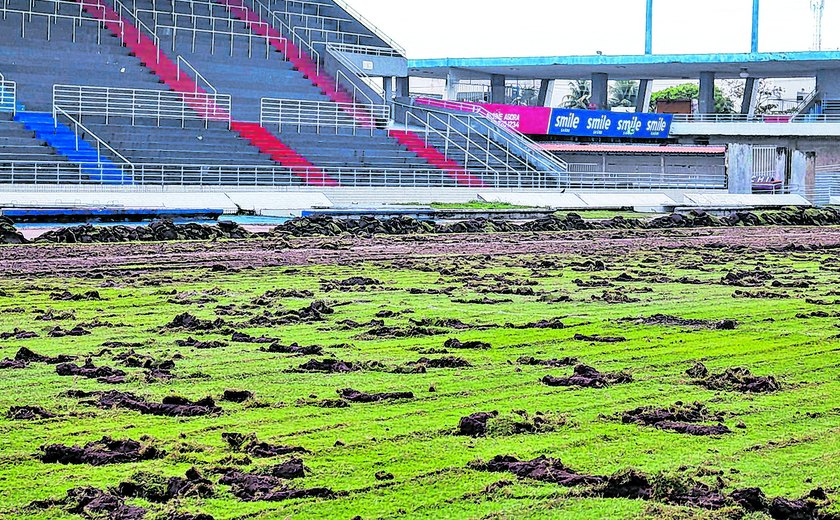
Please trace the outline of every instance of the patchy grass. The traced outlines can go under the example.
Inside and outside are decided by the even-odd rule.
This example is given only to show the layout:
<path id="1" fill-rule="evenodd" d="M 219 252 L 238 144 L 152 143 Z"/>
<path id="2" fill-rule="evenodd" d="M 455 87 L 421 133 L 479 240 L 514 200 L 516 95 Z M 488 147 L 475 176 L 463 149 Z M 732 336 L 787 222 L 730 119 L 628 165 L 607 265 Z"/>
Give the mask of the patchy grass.
<path id="1" fill-rule="evenodd" d="M 43 510 L 23 509 L 32 501 L 59 497 L 78 486 L 114 487 L 138 473 L 174 478 L 194 466 L 215 483 L 213 498 L 183 498 L 177 510 L 208 513 L 217 519 L 236 518 L 573 518 L 706 517 L 711 513 L 648 502 L 583 497 L 573 489 L 468 469 L 468 463 L 506 453 L 524 460 L 547 454 L 584 474 L 606 475 L 631 468 L 653 474 L 662 472 L 712 483 L 720 476 L 726 490 L 759 485 L 768 495 L 798 498 L 819 485 L 832 491 L 840 486 L 840 344 L 836 306 L 813 302 L 837 300 L 840 266 L 834 251 L 786 253 L 716 249 L 660 249 L 637 253 L 600 255 L 595 244 L 590 255 L 430 257 L 365 262 L 353 265 L 311 265 L 222 272 L 186 267 L 157 272 L 155 265 L 124 266 L 103 278 L 10 276 L 0 278 L 0 333 L 19 328 L 39 333 L 39 338 L 0 341 L 0 358 L 13 358 L 21 346 L 49 356 L 100 354 L 104 342 L 140 343 L 132 349 L 157 360 L 175 359 L 172 381 L 143 382 L 144 369 L 127 367 L 114 358 L 130 348 L 114 345 L 92 361 L 128 372 L 128 383 L 114 385 L 56 374 L 55 366 L 36 362 L 23 369 L 0 369 L 0 518 L 79 518 L 56 507 Z M 218 465 L 256 473 L 291 457 L 245 458 L 222 439 L 222 432 L 254 433 L 261 442 L 304 447 L 308 475 L 289 484 L 299 488 L 326 487 L 340 494 L 335 499 L 301 499 L 278 502 L 241 502 L 211 471 Z M 35 457 L 44 443 L 83 444 L 107 436 L 140 440 L 166 452 L 163 459 L 95 467 L 44 464 Z M 620 413 L 642 406 L 668 407 L 679 401 L 708 403 L 735 433 L 719 437 L 694 437 L 621 422 Z M 213 396 L 223 413 L 191 418 L 158 417 L 123 409 L 100 409 L 64 392 L 114 390 L 134 393 L 152 402 L 174 394 L 194 400 Z M 700 360 L 714 373 L 738 365 L 779 380 L 782 391 L 759 394 L 706 390 L 684 373 Z M 260 351 L 262 344 L 234 343 L 229 333 L 166 330 L 162 328 L 184 311 L 206 320 L 224 319 L 225 327 L 257 337 L 279 338 L 281 345 L 323 345 L 324 356 L 298 356 Z M 518 365 L 521 356 L 549 359 L 572 357 L 603 372 L 629 371 L 634 381 L 605 388 L 549 387 L 539 383 L 542 376 L 570 376 L 573 367 Z M 459 319 L 468 329 L 452 323 L 431 327 L 440 334 L 390 339 L 362 336 L 376 325 L 355 326 L 381 318 L 387 327 L 408 328 L 413 320 Z M 273 316 L 306 307 L 314 300 L 324 300 L 335 312 L 318 321 L 260 326 L 242 323 L 267 311 Z M 722 283 L 727 272 L 758 270 L 769 273 L 759 289 L 788 295 L 784 298 L 732 298 L 737 286 Z M 413 392 L 415 398 L 324 408 L 317 405 L 346 387 L 366 392 Z M 660 314 L 707 321 L 737 320 L 736 330 L 642 324 L 624 319 Z M 484 410 L 501 414 L 486 436 L 474 438 L 453 435 L 461 417 Z M 312 358 L 333 358 L 363 365 L 360 371 L 333 374 L 289 372 Z M 421 357 L 439 358 L 447 355 L 465 358 L 472 366 L 413 373 L 394 372 Z M 512 301 L 490 305 L 452 303 L 500 296 L 486 291 L 500 286 L 533 288 L 534 296 L 504 295 Z M 15 422 L 3 417 L 12 406 L 40 405 L 58 418 Z M 47 333 L 58 324 L 66 329 L 98 319 L 113 326 L 89 327 L 90 336 L 51 338 Z M 373 278 L 380 284 L 324 292 L 330 284 L 353 276 Z M 102 300 L 64 301 L 49 296 L 66 289 L 75 294 L 97 290 Z M 255 397 L 240 404 L 218 400 L 226 389 L 251 390 Z M 616 305 L 592 298 L 609 289 L 641 301 Z M 174 344 L 191 336 L 201 341 L 224 341 L 228 346 L 203 350 Z M 515 423 L 532 420 L 539 411 L 547 422 L 534 433 L 516 433 Z M 448 338 L 489 343 L 489 348 L 443 349 Z M 130 503 L 164 516 L 176 506 L 129 499 Z M 47 309 L 75 314 L 75 318 L 58 322 L 36 320 Z M 278 289 L 313 292 L 309 297 L 259 297 Z M 574 340 L 575 335 L 627 338 L 614 344 Z M 412 294 L 411 289 L 455 287 L 453 294 Z M 531 328 L 530 323 L 559 318 L 566 328 Z M 605 271 L 585 272 L 578 263 L 602 259 Z M 824 310 L 829 317 L 796 317 Z M 377 473 L 393 474 L 393 480 L 377 481 Z M 624 272 L 637 281 L 615 281 Z M 589 281 L 608 286 L 583 289 Z"/>

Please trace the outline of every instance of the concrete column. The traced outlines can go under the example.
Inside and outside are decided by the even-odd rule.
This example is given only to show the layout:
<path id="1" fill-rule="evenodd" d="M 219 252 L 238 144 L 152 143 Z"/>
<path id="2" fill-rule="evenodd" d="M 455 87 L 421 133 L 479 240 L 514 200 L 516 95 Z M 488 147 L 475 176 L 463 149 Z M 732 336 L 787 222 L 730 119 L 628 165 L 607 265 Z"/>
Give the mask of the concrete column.
<path id="1" fill-rule="evenodd" d="M 816 152 L 804 152 L 797 150 L 793 150 L 791 160 L 791 192 L 801 195 L 810 201 L 815 201 L 816 197 Z"/>
<path id="2" fill-rule="evenodd" d="M 498 104 L 504 104 L 506 101 L 506 77 L 503 75 L 493 74 L 490 79 L 491 87 L 491 103 Z"/>
<path id="3" fill-rule="evenodd" d="M 789 157 L 789 150 L 785 147 L 777 147 L 776 152 L 776 158 L 775 179 L 779 179 L 783 181 L 785 187 L 789 187 L 791 185 L 791 181 L 788 157 Z"/>
<path id="4" fill-rule="evenodd" d="M 744 96 L 741 108 L 741 114 L 749 115 L 751 117 L 755 115 L 756 106 L 757 104 L 759 81 L 754 76 L 746 79 L 745 83 Z"/>
<path id="5" fill-rule="evenodd" d="M 391 103 L 393 99 L 394 95 L 394 77 L 384 77 L 383 80 L 385 96 L 385 103 Z"/>
<path id="6" fill-rule="evenodd" d="M 727 146 L 727 173 L 729 193 L 734 194 L 752 194 L 753 162 L 753 145 L 732 143 Z"/>
<path id="7" fill-rule="evenodd" d="M 592 87 L 591 104 L 595 105 L 595 108 L 599 110 L 609 110 L 608 87 L 609 75 L 605 73 L 592 73 Z"/>
<path id="8" fill-rule="evenodd" d="M 410 97 L 410 77 L 396 77 L 396 95 L 399 97 Z"/>
<path id="9" fill-rule="evenodd" d="M 637 97 L 636 112 L 647 113 L 650 111 L 650 105 L 652 93 L 653 80 L 647 79 L 640 80 L 638 95 Z"/>
<path id="10" fill-rule="evenodd" d="M 715 72 L 701 72 L 700 77 L 699 100 L 698 110 L 700 114 L 715 114 L 715 97 L 714 93 L 715 79 Z"/>
<path id="11" fill-rule="evenodd" d="M 446 87 L 444 96 L 445 100 L 453 101 L 457 101 L 457 97 L 459 89 L 460 77 L 454 69 L 449 69 L 446 80 Z"/>
<path id="12" fill-rule="evenodd" d="M 551 107 L 553 103 L 553 95 L 555 88 L 556 80 L 544 80 L 546 79 L 540 81 L 540 88 L 538 96 L 538 105 L 542 107 Z"/>

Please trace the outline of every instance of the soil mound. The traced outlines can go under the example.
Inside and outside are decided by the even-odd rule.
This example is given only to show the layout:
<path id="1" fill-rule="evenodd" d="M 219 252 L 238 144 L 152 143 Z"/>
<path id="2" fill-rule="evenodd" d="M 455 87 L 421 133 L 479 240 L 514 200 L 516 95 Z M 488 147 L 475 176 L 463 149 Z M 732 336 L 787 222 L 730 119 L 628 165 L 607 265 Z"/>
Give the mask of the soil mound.
<path id="1" fill-rule="evenodd" d="M 221 484 L 231 486 L 231 493 L 239 499 L 246 502 L 261 501 L 272 502 L 303 498 L 333 498 L 337 495 L 329 489 L 325 488 L 294 489 L 287 486 L 279 479 L 273 476 L 244 473 L 237 470 L 228 470 L 220 480 Z"/>
<path id="2" fill-rule="evenodd" d="M 424 357 L 419 359 L 418 361 L 409 363 L 409 365 L 420 367 L 419 366 L 427 368 L 447 368 L 445 369 L 470 367 L 472 366 L 468 361 L 459 357 L 448 356 L 440 358 L 432 359 Z"/>
<path id="3" fill-rule="evenodd" d="M 201 475 L 197 469 L 191 468 L 186 473 L 185 477 L 177 477 L 167 478 L 156 475 L 141 473 L 135 474 L 130 481 L 120 483 L 115 491 L 117 495 L 127 498 L 142 498 L 154 503 L 165 503 L 175 499 L 194 497 L 203 498 L 211 498 L 214 494 L 213 484 Z"/>
<path id="4" fill-rule="evenodd" d="M 544 377 L 541 381 L 548 386 L 573 386 L 593 388 L 601 388 L 615 384 L 620 384 L 632 382 L 632 376 L 626 373 L 602 373 L 587 365 L 580 364 L 574 367 L 573 375 L 569 377 L 555 377 L 548 375 Z"/>
<path id="5" fill-rule="evenodd" d="M 36 420 L 53 418 L 57 416 L 39 406 L 12 406 L 6 415 L 6 418 L 12 420 L 29 421 Z"/>
<path id="6" fill-rule="evenodd" d="M 40 337 L 37 333 L 31 331 L 27 331 L 17 328 L 10 332 L 0 333 L 0 340 L 4 340 L 15 339 L 19 340 L 30 339 Z"/>
<path id="7" fill-rule="evenodd" d="M 458 434 L 464 436 L 477 437 L 484 436 L 487 432 L 487 424 L 489 420 L 498 416 L 497 410 L 492 412 L 482 412 L 474 413 L 468 416 L 462 417 L 459 422 L 458 429 Z"/>
<path id="8" fill-rule="evenodd" d="M 250 391 L 246 390 L 231 390 L 229 389 L 224 391 L 223 395 L 221 400 L 224 401 L 238 403 L 243 403 L 250 400 L 254 398 L 254 393 Z"/>
<path id="9" fill-rule="evenodd" d="M 149 226 L 138 226 L 134 227 L 124 226 L 101 227 L 89 225 L 78 226 L 51 231 L 37 238 L 35 242 L 42 243 L 46 242 L 55 243 L 96 243 L 141 242 L 187 241 L 251 238 L 252 234 L 237 224 L 229 221 L 221 221 L 214 225 L 202 225 L 193 223 L 185 224 L 176 224 L 168 220 L 154 221 Z"/>
<path id="10" fill-rule="evenodd" d="M 202 350 L 216 349 L 228 347 L 228 344 L 222 341 L 215 340 L 207 341 L 199 341 L 192 337 L 189 337 L 185 340 L 176 340 L 175 344 L 180 347 L 191 348 Z"/>
<path id="11" fill-rule="evenodd" d="M 478 341 L 468 341 L 462 342 L 455 338 L 451 338 L 444 343 L 444 347 L 448 349 L 471 349 L 486 350 L 491 348 L 491 345 L 489 343 Z"/>
<path id="12" fill-rule="evenodd" d="M 660 314 L 656 314 L 651 316 L 642 318 L 625 318 L 618 321 L 633 323 L 637 325 L 672 326 L 692 328 L 706 328 L 716 330 L 734 330 L 738 325 L 737 321 L 728 319 L 719 321 L 714 321 L 695 319 L 687 319 L 669 315 Z"/>
<path id="13" fill-rule="evenodd" d="M 227 433 L 223 433 L 222 437 L 234 451 L 247 454 L 254 457 L 261 458 L 267 458 L 294 453 L 310 453 L 306 449 L 299 447 L 280 445 L 274 445 L 259 441 L 255 434 Z"/>
<path id="14" fill-rule="evenodd" d="M 291 354 L 299 356 L 316 356 L 323 355 L 323 347 L 318 345 L 301 346 L 296 343 L 287 346 L 276 343 L 267 347 L 263 347 L 258 350 L 271 353 Z"/>
<path id="15" fill-rule="evenodd" d="M 781 390 L 781 386 L 773 376 L 754 376 L 749 369 L 742 367 L 730 368 L 721 373 L 711 374 L 702 363 L 698 363 L 686 372 L 690 377 L 695 378 L 695 383 L 711 390 L 718 390 L 737 391 L 747 393 L 768 393 Z"/>
<path id="16" fill-rule="evenodd" d="M 623 337 L 607 337 L 596 335 L 591 335 L 575 334 L 573 339 L 577 341 L 581 341 L 597 343 L 618 343 L 627 341 L 627 339 Z"/>
<path id="17" fill-rule="evenodd" d="M 183 313 L 176 316 L 170 323 L 165 326 L 165 329 L 173 330 L 196 331 L 206 332 L 213 331 L 217 331 L 226 327 L 225 321 L 220 318 L 213 320 L 200 319 L 189 313 Z"/>
<path id="18" fill-rule="evenodd" d="M 415 395 L 411 392 L 368 393 L 361 392 L 350 388 L 336 390 L 342 400 L 353 402 L 362 403 L 370 403 L 388 400 L 413 399 Z"/>
<path id="19" fill-rule="evenodd" d="M 54 364 L 67 363 L 75 360 L 76 356 L 65 355 L 61 355 L 54 357 L 46 356 L 38 354 L 27 348 L 24 347 L 19 349 L 15 356 L 15 360 L 27 363 L 34 362 L 50 364 Z"/>
<path id="20" fill-rule="evenodd" d="M 216 414 L 222 412 L 221 408 L 217 407 L 214 400 L 209 397 L 194 402 L 182 397 L 174 396 L 165 397 L 161 403 L 148 402 L 131 393 L 114 391 L 94 393 L 98 398 L 96 404 L 102 409 L 121 408 L 136 411 L 145 415 L 152 415 L 176 417 L 192 417 Z"/>
<path id="21" fill-rule="evenodd" d="M 45 509 L 52 507 L 60 507 L 69 513 L 79 515 L 85 518 L 94 519 L 106 518 L 110 520 L 143 520 L 147 512 L 144 508 L 136 506 L 126 505 L 122 498 L 92 487 L 69 489 L 65 498 L 61 500 L 40 501 L 31 503 L 30 508 Z"/>
<path id="22" fill-rule="evenodd" d="M 291 372 L 296 372 L 303 373 L 310 372 L 333 373 L 340 373 L 353 372 L 361 370 L 361 366 L 352 362 L 347 362 L 330 358 L 326 358 L 322 360 L 313 359 L 300 365 L 297 369 L 292 369 Z"/>
<path id="23" fill-rule="evenodd" d="M 568 487 L 599 484 L 604 482 L 604 478 L 595 476 L 583 475 L 577 473 L 564 466 L 560 460 L 542 456 L 530 461 L 520 461 L 514 457 L 508 456 L 497 456 L 488 462 L 478 462 L 470 464 L 470 468 L 480 471 L 493 472 L 509 472 L 521 478 L 525 478 L 552 483 Z"/>
<path id="24" fill-rule="evenodd" d="M 127 374 L 124 371 L 105 366 L 95 366 L 91 360 L 87 359 L 82 367 L 72 363 L 63 363 L 56 366 L 56 373 L 61 376 L 73 376 L 91 379 L 96 379 L 98 382 L 112 384 L 119 384 L 127 382 L 125 378 Z"/>
<path id="25" fill-rule="evenodd" d="M 577 365 L 579 362 L 578 358 L 572 357 L 568 357 L 556 359 L 547 359 L 543 360 L 528 356 L 523 356 L 517 359 L 516 363 L 521 365 L 534 366 L 539 366 L 560 367 Z"/>
<path id="26" fill-rule="evenodd" d="M 14 223 L 6 217 L 0 217 L 0 244 L 24 244 L 28 242 L 20 232 L 14 227 Z"/>
<path id="27" fill-rule="evenodd" d="M 97 466 L 135 462 L 160 458 L 164 454 L 153 447 L 145 447 L 139 442 L 131 440 L 114 440 L 107 436 L 98 441 L 91 442 L 82 447 L 76 446 L 69 447 L 61 444 L 55 444 L 42 447 L 43 453 L 39 458 L 43 463 L 77 464 L 85 464 Z"/>

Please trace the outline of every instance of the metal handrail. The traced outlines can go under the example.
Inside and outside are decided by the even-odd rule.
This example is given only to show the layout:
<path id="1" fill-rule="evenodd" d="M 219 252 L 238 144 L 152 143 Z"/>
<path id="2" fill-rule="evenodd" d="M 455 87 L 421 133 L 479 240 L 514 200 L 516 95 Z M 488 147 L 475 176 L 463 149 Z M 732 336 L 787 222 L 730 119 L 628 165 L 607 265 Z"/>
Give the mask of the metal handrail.
<path id="1" fill-rule="evenodd" d="M 798 104 L 796 108 L 794 109 L 793 114 L 797 115 L 801 115 L 814 100 L 817 96 L 819 92 L 818 88 L 816 86 L 803 100 L 802 102 Z"/>
<path id="2" fill-rule="evenodd" d="M 375 92 L 382 102 L 387 103 L 386 93 L 383 87 L 379 85 L 366 73 L 362 70 L 354 63 L 339 52 L 335 52 L 332 44 L 326 44 L 326 51 L 338 61 L 343 66 L 350 70 L 356 77 L 364 82 L 369 88 Z M 359 88 L 355 81 L 350 80 L 350 84 L 353 86 L 354 90 Z M 376 104 L 372 99 L 371 104 Z M 367 95 L 366 98 L 370 99 Z"/>
<path id="3" fill-rule="evenodd" d="M 527 136 L 513 129 L 503 120 L 482 106 L 469 103 L 454 102 L 419 98 L 413 102 L 423 105 L 423 110 L 434 111 L 439 108 L 443 114 L 452 115 L 448 110 L 467 112 L 467 116 L 457 116 L 469 118 L 469 122 L 478 125 L 488 132 L 488 139 L 492 135 L 505 141 L 506 145 L 512 147 L 525 156 L 524 160 L 528 163 L 540 164 L 549 173 L 561 173 L 567 171 L 567 163 L 542 149 L 538 144 Z M 408 108 L 411 106 L 403 103 L 396 104 Z"/>
<path id="4" fill-rule="evenodd" d="M 58 124 L 58 115 L 61 115 L 70 120 L 75 125 L 76 149 L 79 150 L 79 142 L 81 139 L 79 129 L 83 130 L 89 138 L 93 138 L 96 142 L 97 158 L 97 165 L 100 169 L 103 165 L 102 160 L 102 149 L 103 147 L 112 153 L 114 157 L 118 158 L 121 163 L 121 170 L 127 169 L 133 173 L 134 166 L 129 160 L 103 140 L 88 128 L 62 109 L 58 107 L 54 107 L 54 116 L 56 127 Z"/>
<path id="5" fill-rule="evenodd" d="M 490 153 L 488 139 L 488 146 L 484 149 L 465 134 L 445 121 L 441 120 L 432 114 L 427 114 L 426 121 L 412 113 L 407 111 L 405 115 L 405 130 L 410 131 L 412 119 L 417 122 L 425 135 L 424 140 L 426 146 L 433 147 L 429 142 L 429 133 L 434 134 L 444 139 L 446 144 L 442 152 L 447 160 L 452 159 L 461 162 L 465 172 L 474 172 L 493 175 L 497 180 L 500 175 L 512 173 L 520 173 L 512 170 L 501 172 L 489 164 Z M 480 158 L 470 149 L 470 145 L 485 153 L 485 159 Z M 485 169 L 472 170 L 468 167 L 471 160 L 477 163 Z M 452 137 L 453 134 L 464 139 L 466 145 L 462 145 Z M 445 127 L 441 130 L 433 126 L 431 119 L 438 123 Z M 454 147 L 456 151 L 463 152 L 463 158 L 459 152 L 453 156 L 449 147 Z"/>
<path id="6" fill-rule="evenodd" d="M 277 125 L 278 132 L 282 132 L 283 125 L 295 126 L 299 129 L 304 126 L 311 126 L 318 127 L 318 132 L 322 128 L 353 128 L 353 135 L 357 135 L 358 121 L 356 112 L 360 109 L 352 103 L 321 102 L 286 99 L 262 98 L 260 110 L 260 126 Z M 390 107 L 386 105 L 368 105 L 364 108 L 373 120 L 388 121 L 390 117 Z M 373 137 L 376 126 L 372 124 L 368 128 Z"/>
<path id="7" fill-rule="evenodd" d="M 292 28 L 293 33 L 299 37 L 298 30 L 307 33 L 307 38 L 313 45 L 317 44 L 336 43 L 343 43 L 343 41 L 335 42 L 331 42 L 329 39 L 329 35 L 335 35 L 355 37 L 358 45 L 361 45 L 361 40 L 364 38 L 374 38 L 370 35 L 359 33 L 352 33 L 345 31 L 326 29 L 309 28 L 309 27 L 298 26 Z M 313 42 L 312 33 L 323 33 L 328 36 L 326 41 Z"/>
<path id="8" fill-rule="evenodd" d="M 195 53 L 196 45 L 196 35 L 200 33 L 211 34 L 211 45 L 210 54 L 215 55 L 215 43 L 217 35 L 225 35 L 230 37 L 230 55 L 233 56 L 234 42 L 235 38 L 248 39 L 248 55 L 251 57 L 254 40 L 263 38 L 252 33 L 246 34 L 215 29 L 207 29 L 171 26 L 159 24 L 155 24 L 154 32 L 157 36 L 158 28 L 166 29 L 170 29 L 172 33 L 172 50 L 174 53 L 177 49 L 177 32 L 184 32 L 192 33 L 192 40 L 191 51 Z M 270 42 L 267 38 L 265 41 L 265 56 L 267 60 L 270 55 Z"/>
<path id="9" fill-rule="evenodd" d="M 16 100 L 17 86 L 15 81 L 6 81 L 1 73 L 0 75 L 0 112 L 10 112 L 14 117 L 17 112 L 17 98 Z"/>
<path id="10" fill-rule="evenodd" d="M 181 64 L 184 64 L 186 68 L 194 74 L 197 79 L 201 80 L 212 93 L 214 95 L 218 95 L 217 89 L 194 67 L 182 56 L 178 55 L 176 60 L 177 66 L 176 78 L 180 83 L 181 77 Z M 199 93 L 199 86 L 197 81 L 195 84 L 195 93 Z"/>
<path id="11" fill-rule="evenodd" d="M 123 12 L 128 13 L 129 17 L 133 18 L 137 28 L 137 43 L 141 43 L 142 29 L 146 30 L 147 35 L 151 36 L 156 49 L 156 63 L 160 63 L 161 56 L 162 52 L 161 47 L 160 40 L 155 31 L 148 27 L 148 25 L 140 19 L 136 12 L 133 11 L 123 4 L 121 0 L 113 0 L 115 10 L 120 17 L 123 17 Z"/>
<path id="12" fill-rule="evenodd" d="M 92 23 L 96 23 L 100 29 L 105 27 L 106 21 L 83 16 L 78 16 L 48 13 L 44 13 L 30 10 L 26 11 L 8 8 L 4 2 L 4 6 L 0 8 L 0 13 L 3 13 L 4 20 L 7 13 L 17 14 L 21 14 L 21 34 L 24 39 L 26 36 L 26 27 L 27 17 L 31 21 L 32 16 L 40 17 L 44 17 L 48 19 L 47 28 L 47 40 L 51 42 L 52 32 L 52 27 L 57 19 L 63 19 L 73 20 L 71 38 L 75 44 L 76 38 L 76 28 L 84 22 Z M 113 21 L 113 23 L 119 24 L 121 33 L 124 34 L 124 27 L 122 21 Z M 97 32 L 97 44 L 101 44 L 101 30 Z"/>
<path id="13" fill-rule="evenodd" d="M 348 53 L 378 56 L 403 57 L 395 50 L 387 47 L 383 47 L 351 44 L 334 42 L 328 44 L 335 51 Z"/>
<path id="14" fill-rule="evenodd" d="M 71 85 L 54 85 L 53 90 L 53 106 L 74 115 L 104 117 L 107 124 L 113 116 L 129 118 L 133 124 L 139 119 L 153 119 L 159 126 L 162 119 L 180 120 L 183 127 L 188 120 L 199 120 L 208 125 L 210 121 L 222 121 L 231 124 L 231 97 L 225 94 L 195 93 L 183 93 L 171 91 Z"/>

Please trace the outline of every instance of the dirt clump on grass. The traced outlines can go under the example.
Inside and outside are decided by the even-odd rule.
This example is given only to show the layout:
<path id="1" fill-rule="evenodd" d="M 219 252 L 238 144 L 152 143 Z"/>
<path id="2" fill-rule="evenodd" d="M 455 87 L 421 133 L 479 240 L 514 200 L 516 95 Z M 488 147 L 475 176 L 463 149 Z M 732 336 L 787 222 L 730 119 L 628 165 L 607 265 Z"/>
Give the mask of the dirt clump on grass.
<path id="1" fill-rule="evenodd" d="M 96 379 L 99 383 L 116 384 L 121 384 L 126 382 L 126 372 L 106 366 L 95 366 L 91 360 L 88 358 L 82 366 L 77 365 L 73 363 L 64 363 L 57 365 L 55 370 L 58 375 L 63 376 L 68 376 L 81 377 L 89 379 Z"/>
<path id="2" fill-rule="evenodd" d="M 705 404 L 697 402 L 690 404 L 686 404 L 679 402 L 668 408 L 642 407 L 622 413 L 621 420 L 623 424 L 636 424 L 644 426 L 652 426 L 658 429 L 691 435 L 703 436 L 728 434 L 732 432 L 728 427 L 722 424 L 723 415 L 710 412 Z M 698 424 L 705 422 L 718 422 L 718 425 Z"/>
<path id="3" fill-rule="evenodd" d="M 17 351 L 14 359 L 17 361 L 21 361 L 27 363 L 34 362 L 38 363 L 55 364 L 67 363 L 76 360 L 76 356 L 66 355 L 61 355 L 53 357 L 38 354 L 27 348 L 23 347 Z"/>
<path id="4" fill-rule="evenodd" d="M 280 445 L 275 445 L 259 441 L 255 434 L 245 434 L 230 432 L 222 433 L 222 437 L 234 451 L 258 458 L 269 458 L 294 453 L 309 453 L 309 451 L 301 447 Z"/>
<path id="5" fill-rule="evenodd" d="M 102 299 L 98 291 L 93 290 L 82 293 L 74 294 L 67 290 L 66 291 L 51 293 L 49 298 L 55 301 L 101 301 Z"/>
<path id="6" fill-rule="evenodd" d="M 236 403 L 243 403 L 253 399 L 254 397 L 254 393 L 250 391 L 246 390 L 236 390 L 228 389 L 223 392 L 221 400 L 224 401 Z"/>
<path id="7" fill-rule="evenodd" d="M 572 338 L 577 341 L 582 341 L 596 343 L 619 343 L 627 341 L 627 339 L 623 337 L 609 337 L 597 335 L 592 335 L 574 334 L 576 335 Z"/>
<path id="8" fill-rule="evenodd" d="M 765 271 L 758 269 L 751 271 L 742 271 L 736 270 L 728 272 L 721 280 L 721 284 L 744 287 L 759 287 L 764 286 L 766 282 L 773 280 L 773 275 Z"/>
<path id="9" fill-rule="evenodd" d="M 447 368 L 445 369 L 471 367 L 472 365 L 466 360 L 460 357 L 446 356 L 445 357 L 432 359 L 423 357 L 414 362 L 410 362 L 409 365 L 419 367 L 421 366 L 427 368 Z"/>
<path id="10" fill-rule="evenodd" d="M 572 366 L 579 364 L 579 359 L 575 357 L 570 357 L 547 359 L 538 359 L 531 356 L 522 356 L 515 362 L 520 365 L 535 366 L 559 367 Z"/>
<path id="11" fill-rule="evenodd" d="M 270 338 L 265 336 L 255 337 L 245 333 L 237 332 L 233 332 L 231 338 L 231 342 L 236 343 L 263 344 L 268 344 L 277 343 L 281 340 L 278 338 Z"/>
<path id="12" fill-rule="evenodd" d="M 413 399 L 415 395 L 411 392 L 396 392 L 374 393 L 367 393 L 358 391 L 351 388 L 336 390 L 340 398 L 346 401 L 360 403 L 371 403 L 386 400 L 394 400 Z"/>
<path id="13" fill-rule="evenodd" d="M 289 487 L 279 479 L 273 476 L 245 473 L 232 469 L 226 471 L 220 480 L 220 484 L 231 486 L 231 493 L 241 501 L 249 502 L 260 501 L 273 502 L 304 498 L 333 498 L 337 495 L 332 490 L 325 488 L 294 489 Z"/>
<path id="14" fill-rule="evenodd" d="M 14 330 L 10 332 L 0 333 L 0 340 L 4 340 L 15 339 L 19 340 L 32 339 L 40 336 L 35 332 L 23 330 L 19 328 L 15 328 Z"/>
<path id="15" fill-rule="evenodd" d="M 30 504 L 27 508 L 34 509 L 47 509 L 51 507 L 60 507 L 68 513 L 78 515 L 88 519 L 129 520 L 144 520 L 147 510 L 140 507 L 126 504 L 122 498 L 93 487 L 83 487 L 68 490 L 65 498 L 58 500 L 37 501 Z"/>
<path id="16" fill-rule="evenodd" d="M 630 317 L 621 319 L 618 321 L 632 323 L 638 325 L 667 326 L 672 326 L 692 328 L 706 328 L 714 330 L 735 330 L 738 324 L 737 321 L 729 319 L 720 320 L 720 321 L 696 319 L 687 319 L 669 315 L 660 314 L 656 314 L 651 316 L 635 318 Z"/>
<path id="17" fill-rule="evenodd" d="M 484 436 L 487 431 L 487 424 L 490 419 L 498 416 L 498 411 L 494 411 L 492 412 L 477 412 L 461 418 L 458 427 L 458 434 L 464 436 L 477 437 Z"/>
<path id="18" fill-rule="evenodd" d="M 727 368 L 724 372 L 713 374 L 702 363 L 698 363 L 685 373 L 696 380 L 693 382 L 710 390 L 719 390 L 736 391 L 746 393 L 769 393 L 781 390 L 781 386 L 773 376 L 754 376 L 749 369 L 742 367 Z"/>
<path id="19" fill-rule="evenodd" d="M 67 396 L 84 398 L 95 397 L 95 401 L 89 402 L 103 409 L 113 409 L 118 408 L 136 411 L 145 415 L 151 415 L 175 417 L 194 417 L 218 414 L 222 411 L 210 396 L 194 402 L 181 396 L 166 396 L 161 403 L 149 402 L 131 393 L 116 391 L 108 391 L 106 392 L 68 392 Z"/>
<path id="20" fill-rule="evenodd" d="M 568 377 L 556 377 L 548 375 L 542 378 L 541 382 L 548 386 L 572 386 L 592 388 L 601 388 L 616 384 L 622 384 L 632 382 L 632 376 L 626 372 L 610 373 L 602 373 L 590 366 L 580 364 L 575 366 L 573 375 Z"/>
<path id="21" fill-rule="evenodd" d="M 39 406 L 13 406 L 6 414 L 6 418 L 10 420 L 27 421 L 55 418 L 56 415 Z"/>
<path id="22" fill-rule="evenodd" d="M 603 477 L 579 474 L 568 468 L 559 460 L 542 456 L 530 461 L 522 461 L 510 456 L 497 456 L 487 462 L 474 462 L 469 465 L 470 469 L 488 472 L 509 472 L 521 478 L 530 479 L 557 484 L 562 486 L 571 487 L 583 485 L 593 485 L 603 483 Z"/>
<path id="23" fill-rule="evenodd" d="M 300 365 L 295 369 L 290 369 L 289 372 L 298 373 L 307 373 L 311 372 L 328 373 L 342 373 L 353 372 L 361 370 L 361 365 L 357 363 L 343 361 L 331 358 L 326 358 L 322 360 L 312 359 Z"/>
<path id="24" fill-rule="evenodd" d="M 187 348 L 194 348 L 200 350 L 207 350 L 212 349 L 227 348 L 228 344 L 222 341 L 216 340 L 204 341 L 200 341 L 192 337 L 189 337 L 185 340 L 176 340 L 175 344 L 180 347 Z"/>
<path id="25" fill-rule="evenodd" d="M 217 332 L 227 334 L 227 332 L 220 332 L 228 327 L 226 322 L 220 318 L 213 320 L 208 320 L 199 318 L 189 313 L 184 312 L 178 315 L 168 324 L 163 328 L 166 330 L 175 330 L 199 332 Z"/>
<path id="26" fill-rule="evenodd" d="M 192 468 L 186 471 L 185 477 L 172 477 L 168 478 L 158 475 L 143 472 L 134 474 L 130 480 L 119 484 L 116 489 L 116 495 L 127 498 L 141 498 L 154 503 L 165 503 L 175 499 L 196 497 L 197 498 L 209 498 L 215 496 L 212 482 L 202 476 L 196 468 Z"/>
<path id="27" fill-rule="evenodd" d="M 300 346 L 297 342 L 287 346 L 275 343 L 267 347 L 261 347 L 259 350 L 263 352 L 273 353 L 290 354 L 301 356 L 316 356 L 323 355 L 323 347 L 319 345 Z"/>
<path id="28" fill-rule="evenodd" d="M 72 464 L 85 464 L 95 466 L 136 462 L 156 459 L 162 457 L 164 453 L 153 447 L 143 446 L 139 441 L 129 440 L 116 440 L 106 436 L 100 440 L 88 443 L 83 446 L 66 446 L 58 443 L 41 447 L 43 452 L 39 457 L 42 462 L 47 463 Z"/>
<path id="29" fill-rule="evenodd" d="M 456 338 L 451 338 L 444 343 L 444 348 L 451 349 L 471 349 L 486 350 L 491 348 L 491 345 L 489 343 L 478 341 L 465 341 L 463 342 Z"/>

